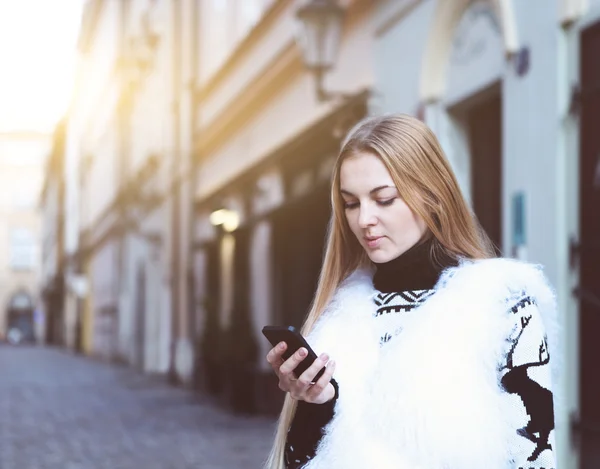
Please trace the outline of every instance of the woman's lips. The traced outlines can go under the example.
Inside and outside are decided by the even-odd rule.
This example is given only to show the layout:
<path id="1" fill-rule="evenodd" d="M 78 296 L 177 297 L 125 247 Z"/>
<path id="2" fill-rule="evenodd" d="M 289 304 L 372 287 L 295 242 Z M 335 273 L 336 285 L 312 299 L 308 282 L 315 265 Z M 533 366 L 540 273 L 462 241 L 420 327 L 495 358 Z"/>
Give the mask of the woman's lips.
<path id="1" fill-rule="evenodd" d="M 380 242 L 383 238 L 383 236 L 380 236 L 376 237 L 365 237 L 365 239 L 366 243 L 369 248 L 377 248 L 380 243 Z"/>

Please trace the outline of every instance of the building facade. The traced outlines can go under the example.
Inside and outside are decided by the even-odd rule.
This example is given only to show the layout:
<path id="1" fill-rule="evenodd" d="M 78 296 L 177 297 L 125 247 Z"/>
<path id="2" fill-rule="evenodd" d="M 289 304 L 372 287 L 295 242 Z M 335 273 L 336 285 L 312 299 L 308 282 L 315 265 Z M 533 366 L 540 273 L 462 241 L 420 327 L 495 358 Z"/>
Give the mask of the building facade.
<path id="1" fill-rule="evenodd" d="M 42 239 L 40 213 L 38 209 L 39 196 L 43 183 L 44 163 L 51 146 L 51 136 L 43 134 L 11 132 L 0 135 L 0 217 L 2 224 L 0 231 L 0 245 L 4 246 L 0 251 L 0 338 L 16 343 L 38 341 L 43 342 L 46 336 L 45 325 L 39 294 L 41 281 L 41 245 Z"/>
<path id="2" fill-rule="evenodd" d="M 188 25 L 192 17 L 188 12 L 195 2 L 180 2 L 137 0 L 122 2 L 91 0 L 86 5 L 79 44 L 79 62 L 76 93 L 67 120 L 65 170 L 69 173 L 66 191 L 66 254 L 70 261 L 68 285 L 76 285 L 67 307 L 75 310 L 83 325 L 84 348 L 88 353 L 108 359 L 131 363 L 149 372 L 169 372 L 173 376 L 185 375 L 185 367 L 189 367 L 185 345 L 178 342 L 174 332 L 178 315 L 171 312 L 186 306 L 178 299 L 187 289 L 184 224 L 191 205 L 185 193 L 187 185 L 174 183 L 187 173 L 186 162 L 189 158 L 190 93 L 184 82 L 184 68 L 189 67 L 191 38 Z"/>
<path id="3" fill-rule="evenodd" d="M 65 250 L 65 255 L 70 255 L 71 248 L 76 248 L 75 254 L 89 274 L 89 289 L 83 311 L 73 311 L 73 304 L 69 302 L 69 315 L 81 313 L 86 337 L 86 348 L 91 354 L 108 359 L 117 359 L 119 354 L 117 338 L 118 304 L 118 270 L 117 257 L 119 240 L 115 232 L 115 215 L 110 209 L 122 179 L 118 165 L 118 129 L 114 122 L 120 83 L 115 79 L 117 62 L 120 51 L 119 7 L 116 2 L 91 2 L 86 5 L 78 47 L 79 57 L 75 92 L 67 121 L 67 143 L 65 147 L 65 169 L 75 165 L 76 170 L 67 184 L 65 198 L 70 201 L 72 192 L 77 191 L 78 203 L 76 207 L 67 202 L 66 221 L 67 229 L 65 235 L 71 238 Z M 77 234 L 68 233 L 73 229 L 71 221 L 76 214 L 78 218 Z M 76 159 L 70 156 L 71 151 L 76 153 Z"/>

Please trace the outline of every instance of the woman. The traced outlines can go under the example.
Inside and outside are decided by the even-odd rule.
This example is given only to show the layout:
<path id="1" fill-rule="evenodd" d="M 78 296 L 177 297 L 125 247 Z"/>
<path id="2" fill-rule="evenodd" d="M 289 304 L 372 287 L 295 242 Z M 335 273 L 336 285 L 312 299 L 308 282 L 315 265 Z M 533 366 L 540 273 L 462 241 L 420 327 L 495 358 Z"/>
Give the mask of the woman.
<path id="1" fill-rule="evenodd" d="M 494 258 L 494 246 L 480 228 L 462 196 L 456 180 L 435 136 L 425 124 L 404 114 L 370 118 L 357 125 L 344 141 L 334 172 L 332 190 L 333 213 L 322 270 L 314 302 L 302 330 L 320 357 L 298 378 L 292 371 L 307 353 L 302 348 L 284 363 L 285 342 L 273 348 L 266 357 L 279 378 L 279 387 L 287 393 L 267 468 L 344 469 L 457 469 L 554 468 L 554 409 L 550 381 L 549 346 L 554 347 L 553 337 L 547 340 L 555 311 L 553 294 L 539 268 L 512 260 Z M 326 364 L 326 372 L 314 383 L 315 374 Z"/>

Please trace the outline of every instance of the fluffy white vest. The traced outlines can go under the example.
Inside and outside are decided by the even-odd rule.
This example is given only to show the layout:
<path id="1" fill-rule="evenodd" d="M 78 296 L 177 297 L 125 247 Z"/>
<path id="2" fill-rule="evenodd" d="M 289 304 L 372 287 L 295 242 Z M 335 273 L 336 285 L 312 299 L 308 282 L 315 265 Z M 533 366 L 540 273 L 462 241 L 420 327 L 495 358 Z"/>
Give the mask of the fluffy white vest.
<path id="1" fill-rule="evenodd" d="M 467 260 L 458 267 L 446 270 L 436 286 L 436 294 L 408 314 L 403 331 L 383 347 L 379 347 L 379 336 L 375 329 L 373 296 L 375 292 L 369 272 L 357 271 L 344 282 L 307 339 L 317 352 L 328 352 L 336 362 L 335 378 L 339 384 L 340 392 L 333 419 L 327 427 L 314 459 L 305 467 L 311 469 L 507 469 L 517 442 L 516 430 L 523 422 L 517 422 L 510 395 L 500 389 L 498 366 L 504 359 L 507 348 L 507 339 L 513 331 L 514 319 L 510 314 L 511 302 L 523 291 L 535 298 L 545 323 L 553 365 L 556 365 L 556 324 L 554 295 L 539 268 L 513 260 L 493 259 L 472 262 Z"/>

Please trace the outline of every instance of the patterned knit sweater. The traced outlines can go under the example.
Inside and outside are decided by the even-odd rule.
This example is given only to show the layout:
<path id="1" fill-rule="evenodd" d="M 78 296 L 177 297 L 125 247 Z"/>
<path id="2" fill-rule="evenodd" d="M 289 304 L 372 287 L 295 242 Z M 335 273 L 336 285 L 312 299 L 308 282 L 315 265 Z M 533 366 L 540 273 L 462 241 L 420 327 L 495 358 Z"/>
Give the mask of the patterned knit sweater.
<path id="1" fill-rule="evenodd" d="M 554 426 L 553 397 L 550 388 L 550 370 L 545 333 L 540 321 L 539 314 L 531 299 L 524 294 L 514 298 L 510 312 L 520 324 L 521 333 L 517 336 L 507 338 L 506 360 L 498 365 L 499 378 L 506 392 L 515 395 L 514 404 L 522 415 L 523 425 L 517 432 L 522 438 L 517 452 L 520 456 L 514 463 L 514 469 L 552 469 L 556 467 L 553 448 Z M 405 314 L 424 303 L 434 293 L 433 289 L 443 269 L 457 264 L 451 259 L 441 259 L 436 263 L 432 262 L 429 254 L 431 246 L 428 241 L 412 248 L 401 256 L 385 264 L 379 264 L 373 280 L 378 293 L 375 298 L 377 324 L 380 346 L 384 348 L 390 340 L 401 340 Z M 314 457 L 324 428 L 332 418 L 338 392 L 343 393 L 334 382 L 336 397 L 331 401 L 321 405 L 299 401 L 296 413 L 288 434 L 284 458 L 288 469 L 300 469 Z"/>

